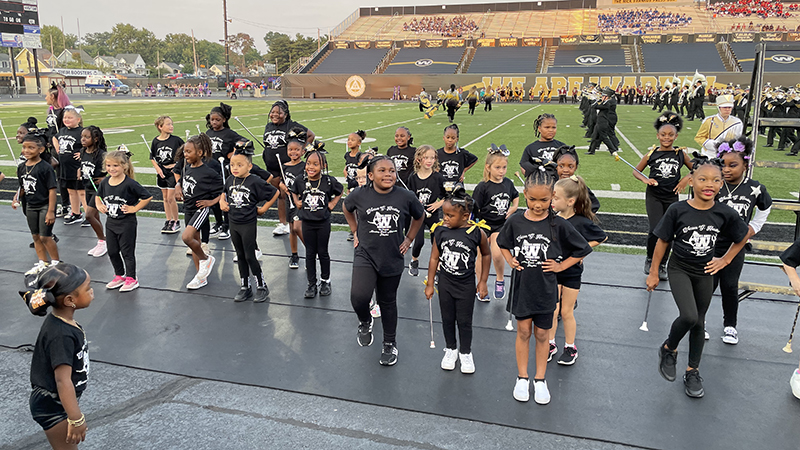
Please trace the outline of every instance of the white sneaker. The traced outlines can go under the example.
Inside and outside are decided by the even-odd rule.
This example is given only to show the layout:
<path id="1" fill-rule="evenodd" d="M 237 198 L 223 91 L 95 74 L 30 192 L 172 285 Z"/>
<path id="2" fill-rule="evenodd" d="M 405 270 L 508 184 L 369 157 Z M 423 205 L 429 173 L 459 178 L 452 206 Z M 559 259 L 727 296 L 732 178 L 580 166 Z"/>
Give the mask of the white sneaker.
<path id="1" fill-rule="evenodd" d="M 257 249 L 255 251 L 255 256 L 257 260 L 260 260 L 263 255 L 261 251 Z M 233 262 L 235 263 L 238 262 L 238 254 L 234 252 Z"/>
<path id="2" fill-rule="evenodd" d="M 273 231 L 273 235 L 284 235 L 289 234 L 290 231 L 289 226 L 287 223 L 279 223 Z"/>
<path id="3" fill-rule="evenodd" d="M 445 348 L 444 350 L 445 354 L 441 362 L 441 368 L 444 370 L 454 370 L 455 368 L 456 361 L 458 358 L 458 351 L 455 349 L 451 349 Z"/>
<path id="4" fill-rule="evenodd" d="M 460 367 L 461 373 L 466 374 L 471 374 L 475 372 L 475 367 L 473 358 L 472 353 L 464 354 L 459 354 Z"/>
<path id="5" fill-rule="evenodd" d="M 98 242 L 95 247 L 88 251 L 88 255 L 95 257 L 100 257 L 104 256 L 107 252 L 107 246 L 106 241 L 98 241 Z"/>
<path id="6" fill-rule="evenodd" d="M 489 302 L 490 300 L 489 296 L 487 294 L 487 297 L 483 298 L 481 297 L 479 293 L 476 292 L 476 296 L 475 297 L 477 301 L 484 302 Z"/>
<path id="7" fill-rule="evenodd" d="M 530 397 L 529 388 L 529 380 L 525 379 L 517 378 L 515 386 L 513 393 L 514 399 L 521 402 L 525 402 L 529 401 L 529 395 Z"/>
<path id="8" fill-rule="evenodd" d="M 738 335 L 737 330 L 733 327 L 724 327 L 724 334 L 722 337 L 723 342 L 727 344 L 734 345 L 738 344 Z"/>
<path id="9" fill-rule="evenodd" d="M 25 273 L 26 276 L 33 275 L 37 275 L 47 267 L 48 267 L 48 263 L 43 261 L 39 261 L 30 269 L 26 272 Z"/>
<path id="10" fill-rule="evenodd" d="M 206 260 L 200 260 L 199 265 L 199 269 L 197 275 L 198 278 L 206 279 L 211 272 L 213 268 L 215 262 L 215 258 L 209 255 Z"/>
<path id="11" fill-rule="evenodd" d="M 706 322 L 704 322 L 704 338 L 705 340 L 709 340 L 710 338 L 710 336 L 706 329 Z"/>
<path id="12" fill-rule="evenodd" d="M 547 385 L 546 380 L 541 381 L 534 381 L 534 399 L 537 404 L 544 405 L 549 403 L 551 399 L 549 391 Z"/>
<path id="13" fill-rule="evenodd" d="M 795 370 L 790 380 L 790 384 L 793 394 L 796 398 L 800 399 L 800 369 L 795 369 Z"/>
<path id="14" fill-rule="evenodd" d="M 259 249 L 256 249 L 255 252 L 256 259 L 259 260 L 262 258 L 263 254 Z"/>
<path id="15" fill-rule="evenodd" d="M 198 289 L 202 287 L 207 285 L 207 279 L 205 278 L 200 278 L 196 275 L 187 285 L 187 289 L 192 289 L 190 290 Z"/>

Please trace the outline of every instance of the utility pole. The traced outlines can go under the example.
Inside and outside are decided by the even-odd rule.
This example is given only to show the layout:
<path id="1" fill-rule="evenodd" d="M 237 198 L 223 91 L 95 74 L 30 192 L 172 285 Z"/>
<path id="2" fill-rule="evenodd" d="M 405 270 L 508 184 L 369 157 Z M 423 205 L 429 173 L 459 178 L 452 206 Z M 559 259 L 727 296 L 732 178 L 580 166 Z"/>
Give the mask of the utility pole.
<path id="1" fill-rule="evenodd" d="M 226 65 L 225 63 L 226 71 L 226 90 L 230 81 L 229 58 L 229 48 L 228 29 L 227 6 L 227 0 L 223 0 L 224 20 L 224 28 L 225 50 L 225 55 Z"/>
<path id="2" fill-rule="evenodd" d="M 157 76 L 160 80 L 160 63 L 161 65 L 160 56 L 160 49 L 157 48 L 157 62 L 156 60 L 157 66 Z"/>
<path id="3" fill-rule="evenodd" d="M 195 75 L 199 75 L 198 62 L 197 54 L 196 52 L 195 39 L 193 29 L 191 30 L 192 34 L 192 39 L 193 55 L 193 59 L 194 69 Z"/>
<path id="4" fill-rule="evenodd" d="M 80 66 L 82 70 L 83 68 L 82 50 L 81 37 L 79 19 L 75 19 L 77 20 L 78 40 L 78 46 L 79 50 L 78 57 L 80 61 Z"/>

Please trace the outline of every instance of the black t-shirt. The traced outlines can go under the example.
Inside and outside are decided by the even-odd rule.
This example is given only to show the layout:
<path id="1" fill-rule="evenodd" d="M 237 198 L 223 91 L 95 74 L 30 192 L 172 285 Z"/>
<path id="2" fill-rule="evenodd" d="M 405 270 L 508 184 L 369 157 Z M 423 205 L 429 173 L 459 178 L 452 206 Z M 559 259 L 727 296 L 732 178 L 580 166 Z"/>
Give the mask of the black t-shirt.
<path id="1" fill-rule="evenodd" d="M 440 264 L 439 273 L 452 279 L 462 282 L 475 279 L 475 263 L 482 236 L 479 228 L 475 226 L 470 233 L 466 232 L 472 227 L 466 227 L 451 229 L 443 225 L 439 225 L 434 230 L 433 235 L 435 244 L 440 254 L 439 259 Z M 474 292 L 469 294 L 474 296 Z"/>
<path id="2" fill-rule="evenodd" d="M 141 200 L 153 197 L 143 186 L 134 180 L 126 176 L 124 180 L 119 184 L 115 186 L 110 184 L 112 178 L 107 178 L 102 181 L 98 187 L 97 197 L 99 197 L 108 209 L 108 217 L 111 219 L 125 219 L 129 217 L 135 217 L 135 214 L 127 214 L 122 212 L 121 207 L 123 205 L 135 206 Z"/>
<path id="3" fill-rule="evenodd" d="M 291 192 L 297 195 L 301 202 L 302 206 L 298 213 L 300 220 L 307 221 L 321 221 L 328 220 L 331 214 L 328 204 L 333 198 L 342 194 L 343 190 L 343 186 L 336 178 L 329 175 L 322 175 L 319 180 L 313 181 L 309 180 L 305 182 L 302 177 L 295 179 Z"/>
<path id="4" fill-rule="evenodd" d="M 185 142 L 179 137 L 171 134 L 167 139 L 162 141 L 157 137 L 154 138 L 151 144 L 150 153 L 150 159 L 154 161 L 159 165 L 166 176 L 170 176 L 166 167 L 175 164 L 175 156 L 177 151 Z"/>
<path id="5" fill-rule="evenodd" d="M 359 242 L 355 251 L 354 266 L 364 266 L 373 267 L 380 276 L 390 277 L 402 274 L 404 267 L 404 258 L 398 248 L 405 238 L 403 231 L 404 224 L 411 218 L 418 219 L 423 216 L 424 211 L 421 203 L 411 191 L 400 188 L 393 188 L 389 193 L 381 194 L 371 187 L 364 187 L 353 190 L 344 200 L 344 207 L 347 211 L 355 213 L 358 219 L 357 235 Z"/>
<path id="6" fill-rule="evenodd" d="M 760 210 L 765 210 L 771 207 L 772 203 L 772 199 L 765 186 L 753 179 L 747 179 L 738 186 L 726 182 L 716 197 L 716 201 L 725 204 L 734 209 L 744 223 L 748 225 L 753 216 L 753 212 L 756 207 Z M 726 250 L 732 242 L 724 236 L 720 236 L 715 247 Z"/>
<path id="7" fill-rule="evenodd" d="M 268 181 L 271 176 L 271 174 L 253 162 L 250 171 L 250 173 L 264 180 L 264 181 Z"/>
<path id="8" fill-rule="evenodd" d="M 305 171 L 305 162 L 302 161 L 295 165 L 284 165 L 284 171 L 285 179 L 283 181 L 290 193 L 293 192 L 295 181 L 298 179 L 301 184 L 303 181 L 303 175 Z M 289 211 L 296 211 L 296 206 L 293 200 L 289 200 Z"/>
<path id="9" fill-rule="evenodd" d="M 58 185 L 53 168 L 46 162 L 41 160 L 33 166 L 27 166 L 25 162 L 19 165 L 17 171 L 17 175 L 21 191 L 21 195 L 25 200 L 27 208 L 41 208 L 49 205 L 49 193 L 50 189 L 56 189 Z"/>
<path id="10" fill-rule="evenodd" d="M 185 160 L 179 160 L 173 169 L 173 173 L 179 174 L 184 198 L 184 206 L 193 210 L 196 209 L 195 202 L 202 200 L 211 200 L 219 196 L 223 190 L 223 186 L 219 163 L 212 160 L 208 161 L 197 167 L 192 167 L 191 164 L 185 164 Z"/>
<path id="11" fill-rule="evenodd" d="M 474 207 L 473 211 L 476 220 L 484 219 L 489 226 L 498 226 L 503 224 L 506 219 L 506 215 L 514 200 L 519 197 L 519 193 L 511 180 L 505 177 L 499 184 L 492 181 L 483 181 L 479 183 L 473 191 Z"/>
<path id="12" fill-rule="evenodd" d="M 575 213 L 572 217 L 566 219 L 587 242 L 597 241 L 598 242 L 603 242 L 607 237 L 606 233 L 596 224 L 586 217 Z M 568 277 L 582 274 L 583 270 L 583 263 L 578 263 L 563 271 L 557 274 L 557 279 L 563 276 Z"/>
<path id="13" fill-rule="evenodd" d="M 800 266 L 800 239 L 796 241 L 780 255 L 781 261 L 788 266 L 796 268 L 796 267 Z"/>
<path id="14" fill-rule="evenodd" d="M 272 199 L 277 192 L 277 189 L 258 176 L 251 173 L 244 179 L 231 176 L 226 181 L 226 201 L 228 202 L 230 209 L 228 213 L 231 222 L 237 224 L 248 224 L 257 220 L 257 212 L 258 204 L 263 201 Z"/>
<path id="15" fill-rule="evenodd" d="M 357 152 L 355 156 L 352 156 L 350 151 L 347 151 L 344 156 L 345 162 L 346 181 L 349 186 L 357 186 L 356 175 L 361 157 L 364 154 L 361 152 Z"/>
<path id="16" fill-rule="evenodd" d="M 685 200 L 671 204 L 653 232 L 656 236 L 665 241 L 673 243 L 672 250 L 673 254 L 686 270 L 696 275 L 704 275 L 704 267 L 712 258 L 718 237 L 723 236 L 730 242 L 740 242 L 748 232 L 747 226 L 738 215 L 735 210 L 724 204 L 717 202 L 708 210 L 698 210 L 694 208 Z"/>
<path id="17" fill-rule="evenodd" d="M 32 386 L 37 386 L 57 395 L 58 390 L 55 378 L 55 370 L 58 366 L 65 365 L 72 367 L 71 380 L 75 389 L 76 395 L 80 396 L 86 388 L 90 366 L 88 343 L 82 330 L 55 317 L 51 314 L 46 315 L 36 341 L 31 363 L 30 381 Z"/>
<path id="18" fill-rule="evenodd" d="M 210 139 L 212 143 L 212 157 L 216 160 L 221 156 L 225 158 L 226 164 L 229 160 L 230 154 L 234 151 L 234 147 L 237 142 L 244 138 L 230 128 L 223 128 L 218 131 L 212 129 L 208 129 L 204 132 Z"/>
<path id="19" fill-rule="evenodd" d="M 271 122 L 266 123 L 263 137 L 265 148 L 263 155 L 264 161 L 268 170 L 275 171 L 279 170 L 278 159 L 278 155 L 280 155 L 280 161 L 284 164 L 290 160 L 287 153 L 287 135 L 292 128 L 298 127 L 307 131 L 307 128 L 300 124 L 291 120 L 287 120 L 282 125 L 276 125 Z"/>
<path id="20" fill-rule="evenodd" d="M 685 155 L 684 150 L 680 148 L 670 152 L 659 151 L 655 147 L 648 154 L 649 177 L 657 181 L 659 186 L 647 186 L 648 192 L 658 199 L 666 201 L 673 201 L 678 198 L 674 190 L 681 178 L 681 169 L 684 165 L 685 161 Z"/>
<path id="21" fill-rule="evenodd" d="M 427 178 L 421 179 L 417 173 L 412 173 L 408 180 L 408 187 L 416 196 L 423 205 L 427 206 L 443 198 L 445 194 L 444 183 L 444 179 L 440 172 L 432 172 Z"/>
<path id="22" fill-rule="evenodd" d="M 533 159 L 536 158 L 546 160 L 552 160 L 555 152 L 561 147 L 566 145 L 562 142 L 554 139 L 550 141 L 542 141 L 538 140 L 525 147 L 520 162 L 520 166 L 524 163 L 533 163 Z"/>
<path id="23" fill-rule="evenodd" d="M 451 190 L 455 184 L 459 182 L 466 169 L 478 161 L 478 157 L 472 154 L 465 149 L 461 148 L 457 149 L 454 153 L 447 153 L 443 147 L 437 150 L 440 167 L 440 172 L 444 178 L 446 189 Z"/>
<path id="24" fill-rule="evenodd" d="M 404 149 L 400 149 L 395 145 L 387 149 L 386 155 L 390 157 L 394 162 L 397 170 L 397 177 L 403 181 L 407 186 L 410 177 L 414 169 L 414 160 L 416 151 L 415 147 L 408 146 Z"/>
<path id="25" fill-rule="evenodd" d="M 79 127 L 73 128 L 62 127 L 56 136 L 59 146 L 59 153 L 58 157 L 60 172 L 60 178 L 64 180 L 78 180 L 78 171 L 81 165 L 80 159 L 75 159 L 74 155 L 80 155 L 82 147 L 81 142 L 81 135 L 83 128 Z"/>
<path id="26" fill-rule="evenodd" d="M 597 213 L 600 207 L 600 203 L 599 201 L 593 192 L 587 187 L 587 191 L 590 201 L 591 205 L 591 209 L 593 213 Z"/>
<path id="27" fill-rule="evenodd" d="M 514 288 L 509 299 L 509 311 L 517 317 L 524 317 L 536 314 L 546 314 L 554 311 L 558 297 L 557 278 L 556 273 L 543 271 L 542 264 L 545 260 L 551 259 L 560 262 L 570 257 L 582 258 L 590 254 L 592 250 L 588 243 L 569 222 L 558 216 L 549 217 L 539 221 L 532 221 L 526 218 L 524 214 L 514 214 L 506 221 L 497 238 L 499 248 L 508 249 L 524 269 L 522 271 L 512 270 Z"/>
<path id="28" fill-rule="evenodd" d="M 94 191 L 95 189 L 92 183 L 95 180 L 104 178 L 108 175 L 104 170 L 104 162 L 107 151 L 98 149 L 93 152 L 89 153 L 82 149 L 81 156 L 81 172 L 84 188 L 87 190 Z M 90 205 L 91 207 L 95 207 L 95 205 Z"/>

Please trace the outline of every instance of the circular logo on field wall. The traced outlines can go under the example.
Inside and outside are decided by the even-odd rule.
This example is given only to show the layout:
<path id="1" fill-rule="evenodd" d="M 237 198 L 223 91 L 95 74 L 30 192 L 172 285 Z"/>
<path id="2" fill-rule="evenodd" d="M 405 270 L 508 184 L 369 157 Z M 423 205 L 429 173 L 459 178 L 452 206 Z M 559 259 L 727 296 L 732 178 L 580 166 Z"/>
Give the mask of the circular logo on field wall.
<path id="1" fill-rule="evenodd" d="M 433 61 L 430 59 L 418 59 L 414 64 L 419 67 L 425 67 L 429 66 L 433 64 Z"/>
<path id="2" fill-rule="evenodd" d="M 602 63 L 603 59 L 599 56 L 595 55 L 583 55 L 576 58 L 575 61 L 577 64 L 584 65 L 596 65 Z"/>
<path id="3" fill-rule="evenodd" d="M 774 62 L 782 64 L 791 64 L 795 62 L 796 60 L 794 56 L 783 54 L 775 54 L 777 55 L 773 55 L 770 59 Z"/>
<path id="4" fill-rule="evenodd" d="M 359 97 L 364 93 L 366 88 L 366 84 L 363 78 L 357 75 L 353 75 L 346 81 L 345 86 L 346 90 L 348 94 L 354 97 Z"/>

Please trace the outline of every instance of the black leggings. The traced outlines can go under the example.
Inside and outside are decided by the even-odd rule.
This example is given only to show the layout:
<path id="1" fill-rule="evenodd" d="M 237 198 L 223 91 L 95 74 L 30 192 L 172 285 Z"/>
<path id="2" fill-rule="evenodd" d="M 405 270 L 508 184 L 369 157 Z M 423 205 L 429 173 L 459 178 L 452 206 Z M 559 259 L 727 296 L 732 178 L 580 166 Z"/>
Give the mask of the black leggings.
<path id="1" fill-rule="evenodd" d="M 649 223 L 649 232 L 647 242 L 647 259 L 652 259 L 655 247 L 659 238 L 652 233 L 664 215 L 670 205 L 678 201 L 678 196 L 668 201 L 658 199 L 646 189 L 646 211 Z M 671 246 L 671 242 L 666 251 L 661 264 L 663 265 L 668 258 Z"/>
<path id="2" fill-rule="evenodd" d="M 738 298 L 738 283 L 742 271 L 746 253 L 743 248 L 733 259 L 730 264 L 713 276 L 713 289 L 715 290 L 719 285 L 722 298 L 723 319 L 724 327 L 736 327 L 739 303 Z"/>
<path id="3" fill-rule="evenodd" d="M 468 101 L 469 111 L 467 112 L 471 115 L 474 115 L 475 109 L 477 103 L 477 99 L 471 99 L 469 100 Z"/>
<path id="4" fill-rule="evenodd" d="M 259 287 L 263 287 L 264 281 L 261 268 L 255 254 L 256 246 L 257 221 L 251 223 L 243 224 L 230 223 L 230 228 L 231 238 L 237 257 L 238 268 L 242 287 L 250 287 L 250 273 L 256 278 Z"/>
<path id="5" fill-rule="evenodd" d="M 218 203 L 211 207 L 216 221 L 217 226 L 223 225 L 228 226 L 228 214 L 222 211 Z"/>
<path id="6" fill-rule="evenodd" d="M 704 336 L 705 332 L 704 327 L 705 315 L 709 307 L 713 291 L 713 277 L 709 275 L 696 275 L 688 273 L 673 259 L 668 263 L 668 272 L 671 291 L 679 311 L 679 317 L 672 323 L 667 343 L 670 349 L 675 350 L 684 336 L 689 332 L 689 359 L 688 366 L 692 368 L 698 368 L 699 366 L 705 340 Z"/>
<path id="7" fill-rule="evenodd" d="M 414 258 L 418 258 L 424 245 L 425 241 L 425 236 L 424 234 L 426 229 L 429 230 L 433 225 L 439 221 L 439 216 L 438 210 L 432 214 L 431 217 L 426 217 L 415 238 L 412 249 L 412 255 Z"/>
<path id="8" fill-rule="evenodd" d="M 485 103 L 484 110 L 487 111 L 491 111 L 492 109 L 492 101 L 490 100 L 486 100 Z"/>
<path id="9" fill-rule="evenodd" d="M 301 223 L 304 242 L 306 249 L 306 268 L 307 278 L 309 283 L 316 283 L 317 279 L 316 268 L 316 262 L 318 258 L 320 262 L 321 276 L 322 280 L 330 281 L 330 257 L 328 249 L 331 230 L 331 224 L 329 219 L 321 221 L 317 221 L 303 220 Z"/>
<path id="10" fill-rule="evenodd" d="M 471 353 L 472 331 L 472 324 L 476 289 L 474 277 L 462 282 L 450 279 L 442 273 L 439 278 L 439 303 L 441 312 L 443 332 L 447 349 L 457 349 L 460 340 L 460 353 L 465 354 Z M 458 330 L 458 342 L 456 338 L 456 326 Z"/>
<path id="11" fill-rule="evenodd" d="M 367 322 L 371 321 L 370 308 L 370 302 L 375 292 L 376 301 L 381 310 L 381 318 L 383 330 L 383 342 L 390 343 L 396 343 L 396 332 L 398 316 L 396 300 L 398 287 L 403 273 L 390 277 L 380 276 L 372 266 L 353 266 L 352 272 L 351 291 L 351 303 L 356 314 L 361 322 Z"/>
<path id="12" fill-rule="evenodd" d="M 106 222 L 106 235 L 107 251 L 116 275 L 136 278 L 136 268 L 135 251 L 137 235 L 137 221 L 135 216 L 127 216 L 123 219 L 115 219 L 109 218 Z"/>

